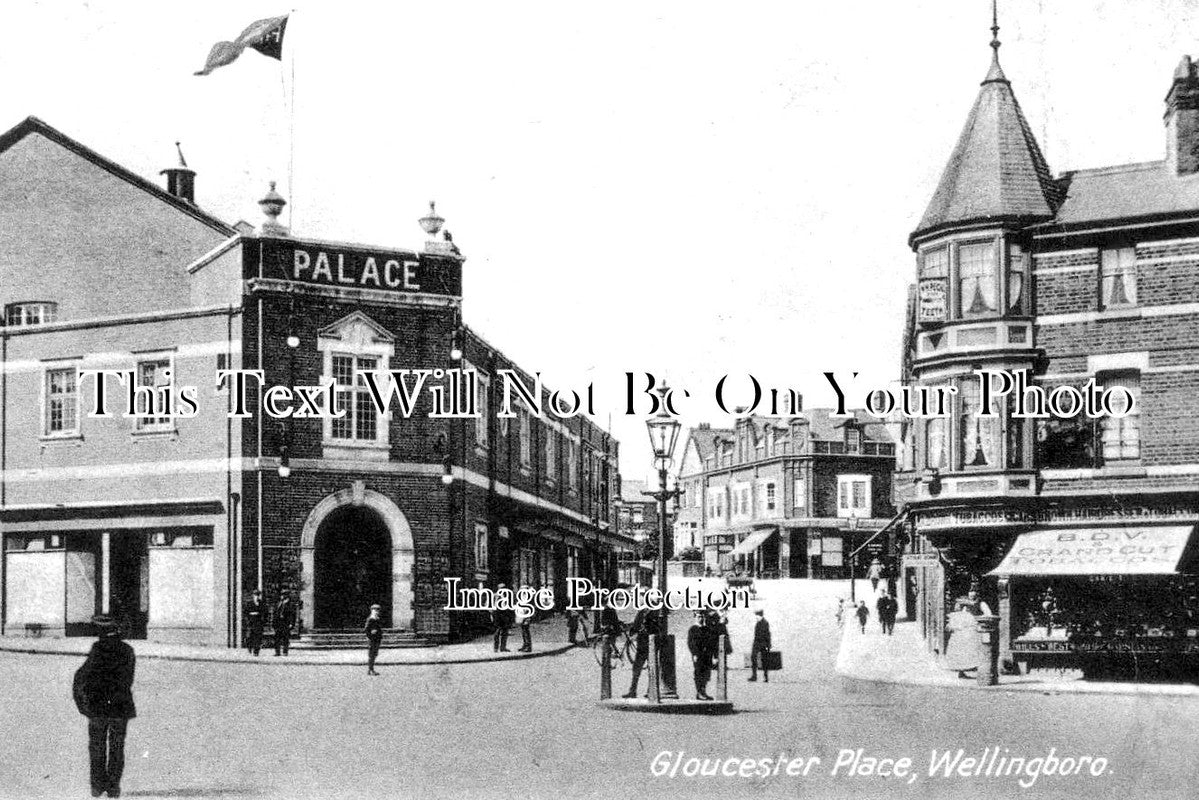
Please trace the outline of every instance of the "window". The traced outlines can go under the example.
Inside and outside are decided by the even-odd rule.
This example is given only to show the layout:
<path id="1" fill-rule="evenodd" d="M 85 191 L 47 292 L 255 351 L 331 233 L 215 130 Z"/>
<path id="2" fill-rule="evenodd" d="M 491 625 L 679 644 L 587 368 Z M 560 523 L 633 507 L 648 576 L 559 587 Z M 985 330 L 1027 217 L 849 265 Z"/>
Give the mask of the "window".
<path id="1" fill-rule="evenodd" d="M 365 382 L 359 372 L 379 370 L 379 359 L 372 356 L 361 356 L 334 352 L 331 357 L 331 376 L 335 386 L 335 410 L 344 411 L 344 416 L 331 420 L 331 439 L 373 443 L 379 439 L 378 415 Z"/>
<path id="2" fill-rule="evenodd" d="M 12 327 L 16 327 L 54 323 L 57 317 L 57 304 L 52 302 L 24 302 L 8 304 L 5 310 L 5 325 Z"/>
<path id="3" fill-rule="evenodd" d="M 864 475 L 839 475 L 838 480 L 838 517 L 860 517 L 867 518 L 871 516 L 871 477 Z"/>
<path id="4" fill-rule="evenodd" d="M 1113 308 L 1135 305 L 1137 301 L 1136 260 L 1134 247 L 1106 249 L 1101 252 L 1101 308 Z"/>
<path id="5" fill-rule="evenodd" d="M 643 508 L 637 507 L 632 509 L 632 520 L 633 524 L 638 525 L 644 524 L 644 513 Z"/>
<path id="6" fill-rule="evenodd" d="M 518 413 L 519 437 L 519 452 L 521 465 L 527 467 L 531 465 L 531 423 L 530 416 L 527 410 L 521 408 Z"/>
<path id="7" fill-rule="evenodd" d="M 949 420 L 945 417 L 934 417 L 927 420 L 925 429 L 926 445 L 926 468 L 945 469 L 949 466 L 948 437 L 947 432 Z"/>
<path id="8" fill-rule="evenodd" d="M 1027 292 L 1027 257 L 1018 244 L 1010 244 L 1008 283 L 1008 313 L 1019 314 L 1027 313 L 1025 299 Z"/>
<path id="9" fill-rule="evenodd" d="M 79 429 L 77 371 L 75 367 L 50 369 L 45 372 L 44 401 L 44 417 L 43 434 L 47 436 L 70 436 L 78 433 Z"/>
<path id="10" fill-rule="evenodd" d="M 490 420 L 489 403 L 490 389 L 488 377 L 477 373 L 477 410 L 478 416 L 475 420 L 476 446 L 483 449 L 487 448 L 489 444 L 488 433 Z"/>
<path id="11" fill-rule="evenodd" d="M 986 418 L 979 416 L 980 387 L 976 381 L 966 380 L 959 384 L 960 407 L 959 422 L 960 446 L 958 460 L 961 468 L 978 467 L 1000 467 L 999 455 L 1000 441 L 1000 414 L 1001 403 L 994 401 L 992 410 L 996 412 L 997 416 Z"/>
<path id="12" fill-rule="evenodd" d="M 578 472 L 577 443 L 572 439 L 568 438 L 566 447 L 567 459 L 566 469 L 568 476 L 568 481 L 569 485 L 572 490 L 577 490 L 578 486 Z"/>
<path id="13" fill-rule="evenodd" d="M 551 480 L 557 480 L 559 469 L 557 458 L 557 443 L 558 433 L 553 429 L 548 427 L 544 429 L 545 435 L 545 447 L 546 475 Z"/>
<path id="14" fill-rule="evenodd" d="M 474 557 L 475 569 L 477 573 L 485 573 L 489 570 L 488 551 L 488 525 L 484 522 L 476 522 L 474 526 Z"/>
<path id="15" fill-rule="evenodd" d="M 1139 375 L 1110 376 L 1102 381 L 1105 390 L 1116 390 L 1112 394 L 1114 412 L 1119 413 L 1129 412 L 1128 398 L 1132 399 L 1132 410 L 1125 417 L 1107 416 L 1101 418 L 1101 433 L 1102 453 L 1104 462 L 1138 460 L 1140 456 L 1140 384 Z"/>
<path id="16" fill-rule="evenodd" d="M 770 482 L 765 485 L 765 510 L 772 513 L 776 508 L 776 483 Z"/>
<path id="17" fill-rule="evenodd" d="M 958 251 L 958 304 L 960 316 L 964 317 L 989 315 L 995 313 L 998 307 L 996 300 L 996 279 L 995 248 L 993 243 L 962 245 Z"/>
<path id="18" fill-rule="evenodd" d="M 948 274 L 948 256 L 946 248 L 943 247 L 928 251 L 923 255 L 923 270 L 921 274 L 921 278 L 946 278 Z"/>
<path id="19" fill-rule="evenodd" d="M 172 383 L 171 359 L 163 358 L 159 359 L 141 361 L 137 363 L 136 376 L 138 391 L 136 395 L 136 430 L 149 432 L 171 430 L 174 422 L 170 416 L 157 416 L 156 412 L 163 410 L 164 403 L 158 401 L 164 390 L 169 391 Z"/>
<path id="20" fill-rule="evenodd" d="M 332 386 L 331 410 L 343 416 L 323 421 L 323 455 L 327 457 L 383 460 L 388 457 L 389 415 L 378 413 L 363 374 L 369 372 L 381 373 L 387 371 L 390 357 L 394 354 L 394 337 L 383 327 L 360 311 L 356 311 L 318 332 L 317 347 L 323 358 L 322 386 Z M 381 392 L 387 397 L 386 380 L 377 381 Z"/>
<path id="21" fill-rule="evenodd" d="M 806 508 L 806 487 L 804 478 L 795 478 L 793 487 L 794 491 L 793 507 L 799 509 Z"/>

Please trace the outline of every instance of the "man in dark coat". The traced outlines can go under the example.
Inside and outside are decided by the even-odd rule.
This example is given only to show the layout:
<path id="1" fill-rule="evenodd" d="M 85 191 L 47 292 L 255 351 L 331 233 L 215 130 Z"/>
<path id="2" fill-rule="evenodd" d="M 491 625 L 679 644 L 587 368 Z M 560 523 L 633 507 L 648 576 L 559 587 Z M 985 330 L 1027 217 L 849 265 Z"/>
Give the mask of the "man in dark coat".
<path id="1" fill-rule="evenodd" d="M 98 797 L 105 793 L 110 797 L 120 797 L 120 785 L 124 764 L 124 747 L 128 720 L 137 717 L 132 692 L 135 668 L 135 655 L 133 649 L 120 639 L 118 626 L 105 614 L 92 619 L 99 631 L 99 639 L 93 645 L 83 665 L 74 675 L 73 696 L 78 709 L 88 720 L 91 796 Z"/>
<path id="2" fill-rule="evenodd" d="M 877 608 L 883 632 L 888 635 L 893 635 L 894 626 L 898 615 L 898 602 L 890 592 L 886 592 L 878 601 Z"/>
<path id="3" fill-rule="evenodd" d="M 767 657 L 771 649 L 771 639 L 769 623 L 764 619 L 764 613 L 761 608 L 754 612 L 758 618 L 755 624 L 751 649 L 751 675 L 748 680 L 757 681 L 757 671 L 760 662 L 764 682 L 769 682 L 769 677 Z"/>
<path id="4" fill-rule="evenodd" d="M 642 607 L 637 613 L 630 627 L 629 632 L 632 637 L 635 650 L 632 663 L 632 676 L 629 690 L 623 697 L 627 699 L 637 698 L 639 678 L 648 661 L 649 651 L 649 636 L 657 632 L 658 619 L 657 612 Z M 614 627 L 605 627 L 605 636 L 615 636 L 619 631 L 619 619 Z"/>
<path id="5" fill-rule="evenodd" d="M 510 628 L 513 621 L 510 610 L 499 608 L 493 608 L 490 613 L 494 633 L 493 640 L 493 651 L 498 652 L 505 652 L 509 650 L 507 643 Z M 506 591 L 506 584 L 500 583 L 497 589 L 497 593 Z"/>
<path id="6" fill-rule="evenodd" d="M 370 613 L 365 624 L 365 632 L 368 644 L 368 675 L 379 675 L 374 667 L 380 648 L 383 636 L 383 628 L 380 617 L 381 605 L 373 604 L 370 609 Z"/>
<path id="7" fill-rule="evenodd" d="M 711 675 L 713 661 L 718 645 L 718 638 L 713 635 L 714 631 L 711 621 L 706 615 L 698 614 L 695 623 L 689 628 L 687 640 L 688 648 L 693 660 L 693 675 L 696 691 L 696 698 L 700 700 L 713 700 L 706 692 L 706 687 Z"/>
<path id="8" fill-rule="evenodd" d="M 246 607 L 246 620 L 248 636 L 247 641 L 247 649 L 253 655 L 258 656 L 261 648 L 267 612 L 266 606 L 262 598 L 262 593 L 260 589 L 255 589 Z"/>
<path id="9" fill-rule="evenodd" d="M 275 638 L 275 656 L 288 655 L 291 633 L 296 617 L 295 608 L 288 591 L 284 590 L 281 594 L 280 599 L 275 606 L 273 618 L 273 626 Z"/>

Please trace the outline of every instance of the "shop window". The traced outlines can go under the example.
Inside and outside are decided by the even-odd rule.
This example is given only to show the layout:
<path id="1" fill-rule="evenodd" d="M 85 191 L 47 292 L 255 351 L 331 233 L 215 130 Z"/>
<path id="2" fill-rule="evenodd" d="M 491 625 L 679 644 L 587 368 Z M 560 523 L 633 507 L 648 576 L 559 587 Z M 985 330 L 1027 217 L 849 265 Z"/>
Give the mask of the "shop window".
<path id="1" fill-rule="evenodd" d="M 1123 416 L 1105 416 L 1100 419 L 1102 454 L 1104 462 L 1121 461 L 1134 461 L 1140 459 L 1140 385 L 1139 374 L 1105 377 L 1101 380 L 1104 390 L 1112 390 L 1113 412 L 1127 414 Z"/>
<path id="2" fill-rule="evenodd" d="M 1101 251 L 1101 307 L 1106 309 L 1135 305 L 1137 301 L 1137 289 L 1135 248 L 1106 249 Z"/>
<path id="3" fill-rule="evenodd" d="M 872 516 L 871 477 L 866 475 L 838 475 L 838 517 L 849 518 L 857 517 L 868 518 Z"/>
<path id="4" fill-rule="evenodd" d="M 138 392 L 136 396 L 136 430 L 142 432 L 168 431 L 173 429 L 173 419 L 169 416 L 156 414 L 166 405 L 159 399 L 171 388 L 173 372 L 170 358 L 159 358 L 139 361 L 136 366 L 136 377 L 138 388 L 149 390 Z"/>
<path id="5" fill-rule="evenodd" d="M 77 373 L 76 367 L 49 369 L 45 371 L 44 393 L 44 414 L 43 435 L 50 437 L 78 435 L 79 429 L 79 413 Z"/>
<path id="6" fill-rule="evenodd" d="M 57 304 L 52 302 L 39 301 L 33 302 L 11 303 L 5 307 L 5 324 L 10 327 L 19 327 L 54 323 L 57 319 Z"/>
<path id="7" fill-rule="evenodd" d="M 995 247 L 993 242 L 964 245 L 958 249 L 958 308 L 960 317 L 988 316 L 997 312 L 996 293 L 997 289 Z"/>

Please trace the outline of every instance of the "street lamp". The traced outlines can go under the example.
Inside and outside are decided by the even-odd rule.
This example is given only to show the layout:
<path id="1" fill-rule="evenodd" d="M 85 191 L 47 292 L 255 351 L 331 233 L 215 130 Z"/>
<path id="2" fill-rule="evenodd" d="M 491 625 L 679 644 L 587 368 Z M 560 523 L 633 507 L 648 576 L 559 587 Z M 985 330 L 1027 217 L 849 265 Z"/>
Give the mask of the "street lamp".
<path id="1" fill-rule="evenodd" d="M 664 598 L 667 591 L 667 553 L 666 548 L 667 526 L 667 502 L 680 494 L 677 486 L 672 490 L 667 488 L 667 473 L 671 463 L 681 424 L 666 409 L 666 400 L 669 390 L 664 383 L 658 391 L 662 399 L 659 412 L 646 422 L 649 437 L 659 477 L 659 491 L 643 493 L 658 501 L 659 510 L 658 531 L 657 588 Z M 662 697 L 677 697 L 673 636 L 668 635 L 667 610 L 664 604 L 659 613 L 659 645 L 658 649 L 661 679 L 663 686 Z"/>

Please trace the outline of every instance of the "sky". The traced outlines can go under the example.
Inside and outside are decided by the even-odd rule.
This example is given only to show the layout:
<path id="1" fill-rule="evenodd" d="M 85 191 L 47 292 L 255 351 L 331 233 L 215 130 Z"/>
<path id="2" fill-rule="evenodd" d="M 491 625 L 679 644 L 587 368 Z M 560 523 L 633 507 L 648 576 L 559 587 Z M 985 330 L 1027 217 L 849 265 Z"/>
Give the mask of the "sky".
<path id="1" fill-rule="evenodd" d="M 417 223 L 433 199 L 465 255 L 464 316 L 469 325 L 552 388 L 594 387 L 597 421 L 621 439 L 623 475 L 637 480 L 652 470 L 643 405 L 625 415 L 624 374 L 649 372 L 691 392 L 678 406 L 683 423 L 732 424 L 715 403 L 714 386 L 727 373 L 730 407 L 747 403 L 748 374 L 769 388 L 799 390 L 807 407 L 828 406 L 835 398 L 822 372 L 857 373 L 858 394 L 897 379 L 907 286 L 916 268 L 906 241 L 928 201 L 989 65 L 991 10 L 988 0 L 861 0 L 855 3 L 647 1 L 582 4 L 555 2 L 346 2 L 222 0 L 183 4 L 154 2 L 8 2 L 0 14 L 0 130 L 32 114 L 149 179 L 173 162 L 176 139 L 197 175 L 197 203 L 224 220 L 262 221 L 256 202 L 276 180 L 296 235 L 418 249 L 425 239 Z M 1001 63 L 1054 171 L 1162 158 L 1164 98 L 1181 55 L 1199 53 L 1199 0 L 1000 1 Z M 251 21 L 292 11 L 281 63 L 252 52 L 208 76 L 194 77 L 213 42 L 233 39 Z"/>

